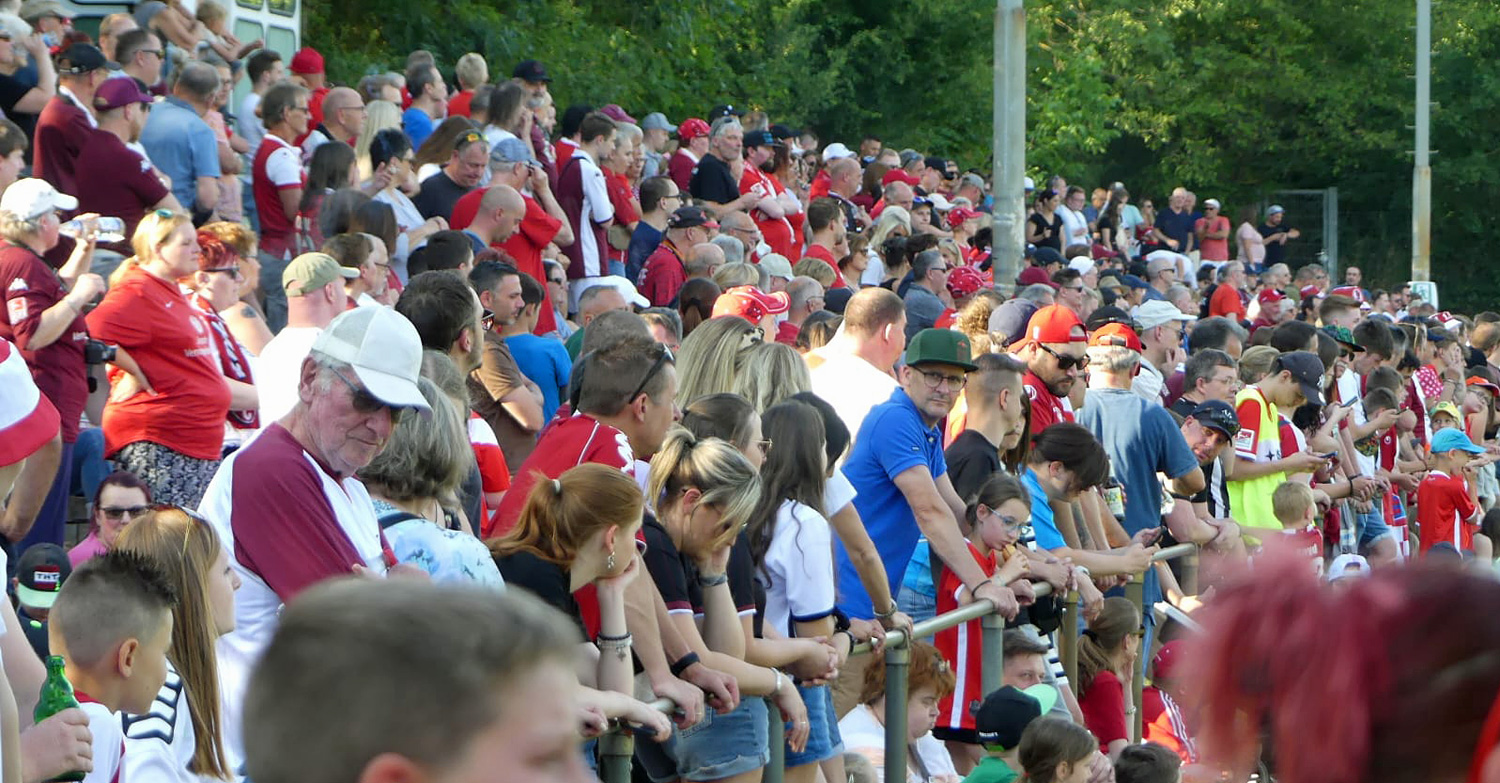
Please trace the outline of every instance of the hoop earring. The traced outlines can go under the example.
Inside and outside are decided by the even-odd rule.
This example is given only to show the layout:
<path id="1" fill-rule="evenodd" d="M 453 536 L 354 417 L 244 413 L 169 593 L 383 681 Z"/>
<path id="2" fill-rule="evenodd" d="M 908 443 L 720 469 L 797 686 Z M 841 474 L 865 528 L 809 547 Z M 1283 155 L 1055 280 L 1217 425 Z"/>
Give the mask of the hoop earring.
<path id="1" fill-rule="evenodd" d="M 616 563 L 615 555 L 611 551 L 606 560 L 606 571 L 611 572 L 615 571 Z"/>

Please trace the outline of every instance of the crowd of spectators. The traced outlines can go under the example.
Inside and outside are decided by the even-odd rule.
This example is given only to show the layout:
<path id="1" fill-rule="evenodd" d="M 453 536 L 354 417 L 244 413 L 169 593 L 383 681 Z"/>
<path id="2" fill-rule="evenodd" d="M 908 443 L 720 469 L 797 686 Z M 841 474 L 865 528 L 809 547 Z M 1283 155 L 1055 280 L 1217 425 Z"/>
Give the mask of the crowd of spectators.
<path id="1" fill-rule="evenodd" d="M 1302 237 L 1279 205 L 1228 220 L 1219 201 L 1177 188 L 1161 212 L 1119 183 L 1097 188 L 1026 179 L 1026 265 L 1016 279 L 995 279 L 989 182 L 935 151 L 891 148 L 871 134 L 851 146 L 728 103 L 679 121 L 610 104 L 556 106 L 546 65 L 526 59 L 500 80 L 478 52 L 449 65 L 414 51 L 401 72 L 334 86 L 316 49 L 282 53 L 230 36 L 217 3 L 149 2 L 103 20 L 97 42 L 72 30 L 61 4 L 35 0 L 0 19 L 0 452 L 0 542 L 16 604 L 1 610 L 0 783 L 88 771 L 87 781 L 223 779 L 271 783 L 425 779 L 590 780 L 602 732 L 621 725 L 636 735 L 635 769 L 651 781 L 756 780 L 782 742 L 788 781 L 886 780 L 887 669 L 853 648 L 978 599 L 1006 618 L 1003 661 L 985 661 L 977 619 L 912 644 L 905 693 L 911 782 L 1245 780 L 1259 762 L 1287 781 L 1360 781 L 1395 768 L 1415 780 L 1500 780 L 1493 624 L 1474 604 L 1495 591 L 1500 314 L 1442 312 L 1404 286 L 1370 290 L 1357 267 L 1289 266 L 1287 248 Z M 60 656 L 82 707 L 31 718 L 50 655 Z M 1422 717 L 1439 751 L 1408 758 L 1387 714 L 1393 702 Z M 1063 671 L 1058 643 L 1068 595 L 1082 608 L 1075 679 Z M 1196 580 L 1152 555 L 1176 542 L 1198 545 Z M 1335 722 L 1350 727 L 1319 756 L 1306 739 Z M 1003 688 L 983 692 L 988 666 L 1001 666 Z M 1136 705 L 1130 683 L 1144 670 L 1152 682 Z M 1141 608 L 1120 592 L 1141 581 Z"/>

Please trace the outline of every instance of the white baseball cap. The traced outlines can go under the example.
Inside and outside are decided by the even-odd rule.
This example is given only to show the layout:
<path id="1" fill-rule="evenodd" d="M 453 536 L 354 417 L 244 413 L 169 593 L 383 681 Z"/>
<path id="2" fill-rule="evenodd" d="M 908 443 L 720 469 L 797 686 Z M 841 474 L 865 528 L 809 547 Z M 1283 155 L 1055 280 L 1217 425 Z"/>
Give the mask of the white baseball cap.
<path id="1" fill-rule="evenodd" d="M 341 313 L 318 335 L 311 351 L 349 364 L 368 392 L 386 405 L 414 408 L 430 416 L 430 407 L 418 386 L 423 350 L 420 336 L 414 326 L 402 315 L 387 307 L 361 307 Z"/>
<path id="2" fill-rule="evenodd" d="M 765 255 L 758 261 L 758 266 L 765 271 L 769 277 L 790 280 L 795 277 L 789 259 L 783 255 L 775 253 Z"/>
<path id="3" fill-rule="evenodd" d="M 853 157 L 854 153 L 845 145 L 841 143 L 835 142 L 826 146 L 822 153 L 822 158 L 825 163 L 842 158 Z"/>
<path id="4" fill-rule="evenodd" d="M 1184 322 L 1196 320 L 1194 316 L 1185 314 L 1174 305 L 1164 300 L 1149 300 L 1136 307 L 1132 314 L 1141 329 L 1151 329 L 1173 321 Z"/>
<path id="5" fill-rule="evenodd" d="M 78 201 L 73 197 L 59 192 L 47 181 L 36 178 L 25 178 L 12 183 L 0 197 L 0 211 L 8 213 L 22 220 L 33 220 L 55 210 L 75 210 L 78 206 Z"/>
<path id="6" fill-rule="evenodd" d="M 1078 271 L 1081 274 L 1087 274 L 1096 268 L 1096 264 L 1090 257 L 1080 255 L 1072 258 L 1068 264 L 1068 268 Z"/>
<path id="7" fill-rule="evenodd" d="M 576 289 L 576 295 L 581 296 L 583 292 L 593 287 L 606 286 L 616 289 L 627 302 L 642 308 L 651 308 L 651 301 L 639 293 L 636 288 L 627 278 L 617 275 L 608 275 L 583 280 L 578 283 Z"/>

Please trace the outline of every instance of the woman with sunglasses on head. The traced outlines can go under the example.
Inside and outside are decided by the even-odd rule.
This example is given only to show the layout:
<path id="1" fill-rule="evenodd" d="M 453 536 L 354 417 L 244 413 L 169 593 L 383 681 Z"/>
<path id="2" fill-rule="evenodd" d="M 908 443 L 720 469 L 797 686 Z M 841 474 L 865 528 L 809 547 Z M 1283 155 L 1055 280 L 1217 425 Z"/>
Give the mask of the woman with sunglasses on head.
<path id="1" fill-rule="evenodd" d="M 143 478 L 158 501 L 196 507 L 221 460 L 226 416 L 232 407 L 247 408 L 242 389 L 238 402 L 215 358 L 212 339 L 199 310 L 191 305 L 180 291 L 178 281 L 197 272 L 202 250 L 188 214 L 159 209 L 143 217 L 132 240 L 136 255 L 122 264 L 112 276 L 110 290 L 87 320 L 93 335 L 131 351 L 150 385 L 144 385 L 116 370 L 110 372 L 113 386 L 103 417 L 107 457 Z"/>
<path id="2" fill-rule="evenodd" d="M 157 506 L 145 513 L 120 534 L 115 547 L 151 559 L 174 586 L 178 599 L 172 610 L 171 643 L 167 652 L 168 676 L 147 714 L 120 714 L 125 747 L 120 779 L 162 781 L 233 780 L 234 774 L 225 755 L 218 680 L 217 639 L 236 628 L 234 594 L 241 582 L 213 528 L 203 519 L 180 508 Z"/>
<path id="3" fill-rule="evenodd" d="M 201 313 L 210 333 L 222 372 L 231 391 L 232 398 L 225 428 L 225 445 L 235 448 L 259 428 L 259 401 L 252 374 L 248 353 L 231 332 L 220 312 L 230 309 L 238 300 L 242 281 L 238 255 L 232 247 L 211 233 L 199 231 L 197 236 L 202 252 L 199 258 L 198 269 L 191 277 L 193 293 L 189 300 Z"/>
<path id="4" fill-rule="evenodd" d="M 239 271 L 237 301 L 219 312 L 235 339 L 250 356 L 256 356 L 274 336 L 266 322 L 259 295 L 260 269 L 258 258 L 258 236 L 243 224 L 218 221 L 201 226 L 199 233 L 214 236 L 234 251 Z"/>
<path id="5" fill-rule="evenodd" d="M 652 460 L 646 498 L 654 501 L 654 515 L 644 519 L 643 534 L 647 549 L 643 562 L 666 603 L 671 620 L 693 651 L 686 658 L 734 676 L 744 696 L 770 697 L 789 725 L 785 734 L 792 751 L 803 751 L 809 736 L 808 712 L 790 677 L 773 668 L 753 665 L 745 660 L 747 646 L 740 611 L 747 604 L 743 583 L 737 596 L 730 574 L 732 546 L 760 498 L 761 481 L 751 462 L 737 448 L 718 438 L 700 438 L 681 427 L 672 430 Z M 672 744 L 639 747 L 652 779 L 757 781 L 769 758 L 766 709 L 762 698 L 743 698 L 737 708 L 721 715 L 710 715 L 704 723 L 677 733 Z"/>
<path id="6" fill-rule="evenodd" d="M 91 507 L 90 529 L 88 535 L 68 552 L 69 561 L 75 567 L 92 557 L 103 554 L 113 548 L 118 536 L 133 520 L 146 512 L 151 500 L 150 489 L 135 475 L 127 471 L 118 471 L 107 475 L 97 488 Z"/>

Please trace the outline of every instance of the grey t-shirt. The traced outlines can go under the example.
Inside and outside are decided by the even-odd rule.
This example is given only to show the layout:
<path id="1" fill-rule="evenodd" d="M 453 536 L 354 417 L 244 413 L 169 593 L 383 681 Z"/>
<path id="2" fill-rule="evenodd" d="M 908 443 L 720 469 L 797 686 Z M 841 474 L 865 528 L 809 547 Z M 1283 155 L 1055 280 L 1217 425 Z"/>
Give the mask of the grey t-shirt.
<path id="1" fill-rule="evenodd" d="M 923 329 L 932 328 L 945 309 L 942 300 L 935 294 L 923 287 L 914 284 L 908 287 L 904 300 L 908 322 L 906 329 L 907 341 Z"/>

